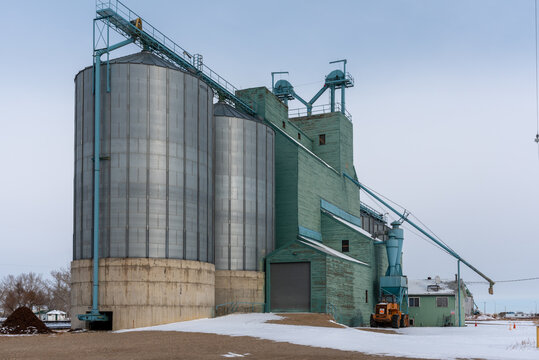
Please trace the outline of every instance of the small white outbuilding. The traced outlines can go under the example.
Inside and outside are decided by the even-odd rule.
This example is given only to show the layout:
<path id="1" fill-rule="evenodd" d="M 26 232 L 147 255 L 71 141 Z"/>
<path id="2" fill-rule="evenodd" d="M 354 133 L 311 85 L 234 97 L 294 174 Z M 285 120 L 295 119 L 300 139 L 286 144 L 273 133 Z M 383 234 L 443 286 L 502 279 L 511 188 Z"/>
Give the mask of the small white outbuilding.
<path id="1" fill-rule="evenodd" d="M 59 310 L 52 310 L 46 313 L 46 320 L 44 321 L 66 321 L 67 319 L 67 313 Z"/>

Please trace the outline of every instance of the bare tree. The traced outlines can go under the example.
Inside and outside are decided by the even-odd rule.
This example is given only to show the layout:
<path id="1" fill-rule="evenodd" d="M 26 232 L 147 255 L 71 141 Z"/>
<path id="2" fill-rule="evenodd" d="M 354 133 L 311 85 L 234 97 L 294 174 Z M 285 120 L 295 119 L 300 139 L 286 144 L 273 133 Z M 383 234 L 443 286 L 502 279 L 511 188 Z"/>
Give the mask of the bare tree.
<path id="1" fill-rule="evenodd" d="M 0 282 L 0 304 L 3 310 L 6 315 L 10 314 L 19 307 L 24 306 L 31 308 L 45 305 L 48 301 L 48 290 L 47 285 L 40 275 L 31 272 L 18 275 L 19 276 L 8 275 Z"/>
<path id="2" fill-rule="evenodd" d="M 48 281 L 48 308 L 51 310 L 61 310 L 69 313 L 70 304 L 71 288 L 71 275 L 69 269 L 61 268 L 58 270 L 51 271 L 51 275 L 52 279 Z"/>

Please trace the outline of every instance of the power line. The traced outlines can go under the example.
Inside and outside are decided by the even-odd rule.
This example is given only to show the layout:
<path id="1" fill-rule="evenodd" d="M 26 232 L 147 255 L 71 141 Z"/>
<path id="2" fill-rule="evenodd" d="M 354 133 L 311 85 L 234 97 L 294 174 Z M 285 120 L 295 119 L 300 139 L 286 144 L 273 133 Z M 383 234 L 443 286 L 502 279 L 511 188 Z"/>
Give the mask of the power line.
<path id="1" fill-rule="evenodd" d="M 539 280 L 539 277 L 533 277 L 529 278 L 514 279 L 508 280 L 495 280 L 496 283 L 504 283 L 519 282 L 528 281 Z M 488 282 L 482 281 L 466 281 L 467 284 L 489 284 Z"/>
<path id="2" fill-rule="evenodd" d="M 535 23 L 534 21 L 535 27 L 535 67 L 535 78 L 536 92 L 535 96 L 536 104 L 536 111 L 537 131 L 538 136 L 539 134 L 539 74 L 538 67 L 539 69 L 538 54 L 538 31 L 537 27 L 538 23 L 537 12 L 537 0 L 535 0 L 535 8 L 534 15 Z"/>
<path id="3" fill-rule="evenodd" d="M 442 247 L 426 237 L 422 234 L 417 232 L 410 226 L 404 223 L 406 231 L 409 231 L 415 235 L 420 239 L 424 241 L 434 247 L 446 253 L 452 255 L 447 250 Z M 370 194 L 366 192 L 363 193 L 371 200 L 372 200 L 376 207 L 378 207 L 384 214 L 385 210 Z M 387 213 L 388 217 L 393 221 L 397 221 L 397 219 L 389 213 Z M 422 225 L 426 227 L 418 218 L 414 216 L 414 218 L 418 220 Z M 429 229 L 430 232 L 434 234 L 441 242 L 446 244 L 440 239 Z M 402 207 L 394 202 L 393 203 L 398 206 Z M 450 249 L 453 250 L 449 246 L 445 245 Z M 379 196 L 384 196 L 378 193 L 377 193 Z M 392 201 L 390 199 L 386 198 L 388 201 Z M 375 191 L 369 188 L 373 192 Z"/>
<path id="4" fill-rule="evenodd" d="M 404 214 L 409 213 L 407 214 L 411 216 L 415 219 L 424 227 L 430 232 L 432 236 L 433 236 L 443 244 L 450 250 L 454 252 L 456 252 L 427 226 L 416 216 L 414 215 L 403 206 L 399 204 L 378 192 L 367 186 L 363 185 L 366 188 L 375 193 L 389 202 L 401 208 L 402 209 Z M 446 250 L 442 248 L 444 247 L 438 247 L 449 254 L 451 254 Z M 418 235 L 419 236 L 423 239 L 424 239 L 422 236 Z M 364 192 L 366 194 L 370 196 L 368 193 Z M 417 235 L 415 232 L 414 233 Z"/>
<path id="5" fill-rule="evenodd" d="M 536 113 L 537 131 L 535 141 L 538 145 L 538 157 L 539 155 L 539 77 L 538 46 L 538 32 L 537 0 L 535 0 L 534 16 L 535 22 L 534 21 L 535 29 L 535 74 L 536 92 L 535 96 L 536 108 Z"/>

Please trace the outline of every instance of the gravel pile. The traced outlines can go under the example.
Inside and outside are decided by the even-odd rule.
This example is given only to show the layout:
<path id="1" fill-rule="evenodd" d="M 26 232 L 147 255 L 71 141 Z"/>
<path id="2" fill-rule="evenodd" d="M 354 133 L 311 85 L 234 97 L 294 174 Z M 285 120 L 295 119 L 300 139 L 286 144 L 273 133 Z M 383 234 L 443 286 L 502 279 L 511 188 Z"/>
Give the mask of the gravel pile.
<path id="1" fill-rule="evenodd" d="M 28 307 L 21 307 L 17 309 L 5 320 L 0 328 L 0 334 L 36 334 L 49 333 L 52 331 L 39 319 L 38 319 Z"/>

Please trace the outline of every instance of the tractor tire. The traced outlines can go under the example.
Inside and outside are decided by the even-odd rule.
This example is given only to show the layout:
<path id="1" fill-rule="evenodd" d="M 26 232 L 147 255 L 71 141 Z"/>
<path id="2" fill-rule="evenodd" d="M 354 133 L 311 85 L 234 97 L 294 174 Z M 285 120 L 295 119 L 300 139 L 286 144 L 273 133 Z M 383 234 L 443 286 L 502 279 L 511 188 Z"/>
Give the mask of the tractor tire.
<path id="1" fill-rule="evenodd" d="M 370 316 L 370 327 L 374 327 L 372 328 L 378 327 L 378 325 L 374 318 L 374 316 L 372 313 Z"/>
<path id="2" fill-rule="evenodd" d="M 409 318 L 407 314 L 401 316 L 400 327 L 409 327 Z"/>
<path id="3" fill-rule="evenodd" d="M 392 319 L 391 323 L 393 329 L 394 328 L 398 329 L 400 324 L 398 323 L 400 322 L 399 319 L 399 315 L 393 315 L 391 319 Z"/>
<path id="4" fill-rule="evenodd" d="M 400 327 L 404 327 L 406 326 L 405 323 L 405 315 L 402 315 L 400 319 Z"/>

